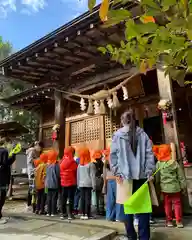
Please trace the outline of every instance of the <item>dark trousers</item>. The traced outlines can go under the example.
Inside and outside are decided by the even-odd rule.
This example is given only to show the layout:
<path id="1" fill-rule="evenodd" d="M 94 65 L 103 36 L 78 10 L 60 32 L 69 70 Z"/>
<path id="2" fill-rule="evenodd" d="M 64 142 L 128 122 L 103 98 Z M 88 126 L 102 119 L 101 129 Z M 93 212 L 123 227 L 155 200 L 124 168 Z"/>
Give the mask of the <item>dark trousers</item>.
<path id="1" fill-rule="evenodd" d="M 27 206 L 31 206 L 32 204 L 32 198 L 31 189 L 29 187 L 28 191 L 27 202 Z"/>
<path id="2" fill-rule="evenodd" d="M 67 187 L 62 187 L 62 214 L 66 214 L 67 212 L 66 206 L 67 204 L 67 199 L 69 202 L 68 214 L 72 214 L 74 203 L 74 198 L 75 194 L 76 186 L 71 186 Z"/>
<path id="3" fill-rule="evenodd" d="M 104 211 L 104 195 L 102 194 L 102 190 L 96 190 L 96 206 L 97 210 L 96 208 L 98 214 L 102 213 L 103 215 Z"/>
<path id="4" fill-rule="evenodd" d="M 32 191 L 30 187 L 28 190 L 27 203 L 27 205 L 28 207 L 32 206 L 33 212 L 34 213 L 36 209 L 36 201 L 32 203 L 32 199 L 35 197 L 33 196 L 34 194 L 32 196 Z"/>
<path id="5" fill-rule="evenodd" d="M 150 238 L 150 214 L 148 213 L 144 213 L 146 214 L 137 214 L 138 221 L 138 232 L 139 240 L 149 240 Z M 134 220 L 134 215 L 129 214 L 127 215 L 126 216 L 125 228 L 126 230 L 128 239 L 133 240 L 137 240 L 137 235 L 134 226 L 133 222 Z M 133 180 L 133 193 L 137 191 L 146 181 L 146 179 L 142 179 L 138 180 Z M 142 199 L 141 200 L 142 202 Z"/>
<path id="6" fill-rule="evenodd" d="M 0 190 L 0 220 L 2 217 L 2 209 L 5 203 L 6 197 L 6 190 Z"/>
<path id="7" fill-rule="evenodd" d="M 80 196 L 80 191 L 77 187 L 75 194 L 74 201 L 74 210 L 79 210 L 79 206 Z"/>
<path id="8" fill-rule="evenodd" d="M 58 213 L 57 212 L 57 203 L 58 193 L 58 189 L 48 189 L 47 198 L 48 213 L 49 215 L 54 214 Z"/>
<path id="9" fill-rule="evenodd" d="M 91 214 L 91 200 L 92 192 L 92 188 L 88 188 L 84 187 L 82 188 L 80 188 L 81 198 L 81 210 L 83 215 L 87 214 L 89 218 Z"/>
<path id="10" fill-rule="evenodd" d="M 46 200 L 45 189 L 39 189 L 41 190 L 37 190 L 37 200 L 36 211 L 40 211 L 42 213 L 44 212 L 45 204 Z"/>

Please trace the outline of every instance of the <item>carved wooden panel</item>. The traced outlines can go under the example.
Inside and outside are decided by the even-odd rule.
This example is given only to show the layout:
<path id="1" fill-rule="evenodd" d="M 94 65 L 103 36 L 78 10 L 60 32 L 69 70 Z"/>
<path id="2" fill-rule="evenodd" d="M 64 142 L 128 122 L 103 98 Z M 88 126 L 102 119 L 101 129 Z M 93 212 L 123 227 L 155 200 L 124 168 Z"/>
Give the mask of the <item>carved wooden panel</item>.
<path id="1" fill-rule="evenodd" d="M 89 142 L 94 140 L 98 140 L 99 139 L 100 127 L 99 122 L 99 118 L 97 117 L 93 118 L 89 118 L 85 120 L 85 142 Z"/>
<path id="2" fill-rule="evenodd" d="M 71 144 L 83 143 L 99 140 L 100 132 L 99 117 L 91 117 L 93 118 L 89 118 L 81 120 L 80 120 L 73 122 L 71 122 L 71 127 L 70 125 L 71 132 L 70 134 Z"/>
<path id="3" fill-rule="evenodd" d="M 107 142 L 110 138 L 111 141 L 112 134 L 120 128 L 120 122 L 115 119 L 111 120 L 111 117 L 108 115 L 106 115 L 105 118 L 105 137 Z"/>
<path id="4" fill-rule="evenodd" d="M 84 120 L 78 120 L 80 121 L 72 122 L 71 124 L 71 128 L 70 126 L 71 131 L 71 135 L 70 133 L 71 137 L 70 135 L 71 144 L 80 143 L 84 142 L 85 136 L 85 124 Z"/>
<path id="5" fill-rule="evenodd" d="M 52 125 L 51 127 L 43 128 L 42 131 L 42 139 L 45 146 L 45 148 L 53 147 L 52 146 Z"/>

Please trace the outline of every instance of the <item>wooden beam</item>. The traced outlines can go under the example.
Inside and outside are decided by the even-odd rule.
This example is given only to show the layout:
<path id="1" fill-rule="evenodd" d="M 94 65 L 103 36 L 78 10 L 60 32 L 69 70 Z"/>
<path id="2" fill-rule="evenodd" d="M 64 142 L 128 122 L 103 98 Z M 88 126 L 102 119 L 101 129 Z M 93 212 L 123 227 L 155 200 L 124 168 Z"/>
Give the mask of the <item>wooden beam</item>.
<path id="1" fill-rule="evenodd" d="M 62 93 L 55 91 L 54 95 L 55 101 L 55 124 L 59 124 L 60 126 L 60 131 L 59 138 L 57 142 L 58 146 L 59 156 L 61 159 L 63 156 L 63 152 L 65 145 L 65 118 L 67 102 L 62 96 Z"/>
<path id="2" fill-rule="evenodd" d="M 67 52 L 62 54 L 62 55 L 67 56 L 71 56 L 76 57 L 73 55 L 76 55 L 81 52 L 89 53 L 92 57 L 94 56 L 95 52 L 93 52 L 85 48 L 80 45 L 81 46 L 77 46 L 74 48 L 70 48 L 65 45 L 60 43 L 60 44 L 57 45 L 60 47 L 60 48 L 65 50 Z M 83 58 L 82 56 L 82 59 L 86 59 L 85 57 Z M 73 45 L 73 42 L 72 43 Z"/>
<path id="3" fill-rule="evenodd" d="M 74 91 L 82 92 L 90 90 L 96 87 L 98 87 L 103 85 L 106 83 L 108 83 L 122 80 L 136 73 L 137 69 L 133 67 L 129 66 L 128 66 L 124 69 L 121 67 L 110 70 L 108 72 L 104 72 L 93 77 L 89 78 L 86 79 L 83 84 L 81 83 L 77 84 L 76 83 L 74 88 L 72 88 L 72 91 L 76 92 Z"/>
<path id="4" fill-rule="evenodd" d="M 82 49 L 79 49 L 75 48 L 75 50 L 71 51 L 72 50 L 68 50 L 68 52 L 61 52 L 57 51 L 57 48 L 54 48 L 53 51 L 57 53 L 59 55 L 64 57 L 64 59 L 67 57 L 75 58 L 79 58 L 80 60 L 84 60 L 88 59 L 84 57 L 75 56 L 77 52 L 78 53 L 80 51 L 82 51 Z M 66 50 L 66 47 L 63 47 L 64 50 L 65 48 Z M 59 48 L 63 49 L 62 48 L 62 47 Z"/>
<path id="5" fill-rule="evenodd" d="M 66 122 L 65 131 L 65 147 L 71 146 L 70 145 L 70 129 L 71 131 L 70 126 L 70 122 Z"/>
<path id="6" fill-rule="evenodd" d="M 82 69 L 83 68 L 85 68 L 91 66 L 93 64 L 97 64 L 97 65 L 101 64 L 106 60 L 100 57 L 96 57 L 79 64 L 74 64 L 73 66 L 68 68 L 61 73 L 59 77 L 60 77 L 60 79 L 68 78 L 72 73 Z"/>
<path id="7" fill-rule="evenodd" d="M 22 81 L 26 81 L 26 78 L 28 78 L 28 82 L 35 83 L 31 80 L 39 80 L 42 78 L 33 77 L 35 76 L 25 75 L 18 75 L 12 74 L 12 76 L 11 74 L 12 78 L 18 79 Z"/>
<path id="8" fill-rule="evenodd" d="M 69 51 L 71 50 L 66 50 L 67 51 L 65 53 L 63 50 L 63 52 L 58 51 L 58 49 L 63 49 L 65 50 L 65 48 L 63 47 L 55 47 L 55 48 L 50 50 L 50 53 L 47 48 L 45 52 L 44 51 L 44 56 L 48 57 L 50 60 L 54 61 L 59 64 L 60 63 L 62 63 L 62 65 L 66 65 L 68 66 L 73 64 L 75 62 L 82 61 L 86 58 L 78 57 L 80 56 L 75 56 Z M 58 46 L 58 45 L 59 44 L 55 45 Z"/>
<path id="9" fill-rule="evenodd" d="M 104 121 L 105 116 L 101 115 L 100 117 L 99 115 L 99 121 L 100 129 L 99 127 L 100 131 L 100 137 L 99 140 L 100 138 L 99 144 L 100 142 L 100 149 L 105 149 L 105 119 Z"/>
<path id="10" fill-rule="evenodd" d="M 65 61 L 63 57 L 62 57 L 58 54 L 54 52 L 49 52 L 48 54 L 48 52 L 43 55 L 45 56 L 56 63 L 60 65 L 67 66 L 71 65 L 72 63 L 69 61 Z"/>
<path id="11" fill-rule="evenodd" d="M 43 69 L 42 71 L 41 68 L 39 69 L 29 66 L 20 65 L 19 68 L 19 69 L 31 72 L 34 72 L 35 70 L 41 73 L 44 73 Z"/>
<path id="12" fill-rule="evenodd" d="M 55 65 L 51 64 L 46 64 L 46 65 L 42 63 L 37 62 L 36 59 L 33 58 L 29 59 L 28 57 L 27 61 L 27 65 L 28 65 L 40 68 L 46 68 L 48 72 L 50 70 L 55 70 L 62 69 L 62 67 L 54 64 Z"/>
<path id="13" fill-rule="evenodd" d="M 96 30 L 100 36 L 99 37 L 99 38 L 94 39 L 89 36 L 90 39 L 98 44 L 98 42 L 102 40 L 103 39 L 106 43 L 110 43 L 115 45 L 118 46 L 120 45 L 120 42 L 117 42 L 109 38 L 110 36 L 111 35 L 116 33 L 116 32 L 115 30 L 119 28 L 116 28 L 113 32 L 107 33 L 109 32 L 102 32 L 101 30 L 97 29 Z"/>

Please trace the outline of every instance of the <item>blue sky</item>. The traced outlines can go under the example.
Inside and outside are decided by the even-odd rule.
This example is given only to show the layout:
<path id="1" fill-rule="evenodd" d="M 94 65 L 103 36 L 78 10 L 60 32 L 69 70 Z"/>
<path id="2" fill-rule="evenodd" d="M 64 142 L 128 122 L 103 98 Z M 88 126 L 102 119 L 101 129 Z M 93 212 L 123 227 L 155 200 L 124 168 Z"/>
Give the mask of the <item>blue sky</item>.
<path id="1" fill-rule="evenodd" d="M 47 34 L 69 21 L 83 13 L 88 10 L 87 4 L 87 0 L 0 0 L 0 35 L 3 39 L 11 42 L 15 51 L 19 50 Z"/>

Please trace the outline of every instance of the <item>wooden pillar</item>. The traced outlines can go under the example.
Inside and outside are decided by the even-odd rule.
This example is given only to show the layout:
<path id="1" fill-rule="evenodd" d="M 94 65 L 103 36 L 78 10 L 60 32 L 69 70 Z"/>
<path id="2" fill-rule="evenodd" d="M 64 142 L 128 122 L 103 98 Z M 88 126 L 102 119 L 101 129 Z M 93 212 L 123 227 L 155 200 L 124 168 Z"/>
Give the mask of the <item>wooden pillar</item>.
<path id="1" fill-rule="evenodd" d="M 63 153 L 65 145 L 65 114 L 66 100 L 62 97 L 62 93 L 55 91 L 54 95 L 55 103 L 55 124 L 59 124 L 60 125 L 59 138 L 57 141 L 57 148 L 59 153 L 59 157 L 61 158 L 63 157 Z"/>
<path id="2" fill-rule="evenodd" d="M 99 118 L 100 130 L 100 149 L 104 149 L 106 147 L 105 144 L 105 118 L 104 120 L 105 116 L 103 115 L 102 114 Z"/>
<path id="3" fill-rule="evenodd" d="M 143 128 L 144 114 L 144 105 L 143 104 L 139 104 L 139 106 L 138 104 L 136 109 L 137 113 L 137 117 L 139 122 L 139 127 Z"/>
<path id="4" fill-rule="evenodd" d="M 70 139 L 71 141 L 70 136 L 70 130 L 71 132 L 70 126 L 70 122 L 68 122 L 70 121 L 66 122 L 65 129 L 65 147 L 71 146 L 70 145 L 70 141 L 71 143 Z"/>
<path id="5" fill-rule="evenodd" d="M 157 71 L 157 76 L 158 84 L 160 99 L 170 100 L 172 103 L 172 107 L 173 121 L 169 121 L 165 124 L 163 124 L 164 135 L 165 139 L 165 143 L 168 143 L 173 142 L 176 144 L 178 156 L 180 160 L 181 159 L 180 144 L 179 138 L 176 112 L 175 107 L 173 92 L 172 86 L 172 82 L 169 76 L 165 76 L 164 70 L 162 68 L 158 68 Z"/>

